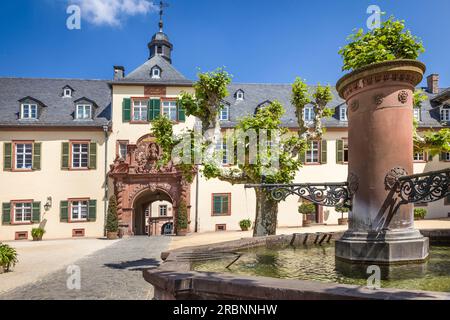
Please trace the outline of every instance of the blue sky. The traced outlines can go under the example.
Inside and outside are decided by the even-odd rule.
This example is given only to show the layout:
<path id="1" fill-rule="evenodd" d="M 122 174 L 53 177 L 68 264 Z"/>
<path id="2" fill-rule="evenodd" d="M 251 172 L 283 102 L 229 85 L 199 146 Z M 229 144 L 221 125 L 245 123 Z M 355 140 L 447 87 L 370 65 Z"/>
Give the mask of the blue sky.
<path id="1" fill-rule="evenodd" d="M 343 75 L 341 59 L 337 52 L 353 29 L 366 26 L 367 15 L 366 10 L 370 4 L 379 5 L 384 12 L 406 20 L 407 26 L 415 34 L 422 38 L 427 51 L 420 58 L 428 67 L 427 73 L 440 73 L 442 86 L 450 86 L 450 24 L 448 20 L 450 0 L 311 0 L 169 0 L 171 5 L 165 17 L 165 30 L 174 45 L 173 61 L 176 68 L 189 78 L 194 79 L 198 70 L 207 71 L 223 65 L 233 74 L 235 82 L 290 83 L 298 75 L 310 83 L 335 84 L 336 80 Z M 66 25 L 66 8 L 70 2 L 96 1 L 125 1 L 121 0 L 13 0 L 0 2 L 0 76 L 111 79 L 113 65 L 123 65 L 128 73 L 148 59 L 147 43 L 157 30 L 158 15 L 149 5 L 143 13 L 131 14 L 125 10 L 114 12 L 115 24 L 96 22 L 83 11 L 81 30 L 67 30 Z"/>

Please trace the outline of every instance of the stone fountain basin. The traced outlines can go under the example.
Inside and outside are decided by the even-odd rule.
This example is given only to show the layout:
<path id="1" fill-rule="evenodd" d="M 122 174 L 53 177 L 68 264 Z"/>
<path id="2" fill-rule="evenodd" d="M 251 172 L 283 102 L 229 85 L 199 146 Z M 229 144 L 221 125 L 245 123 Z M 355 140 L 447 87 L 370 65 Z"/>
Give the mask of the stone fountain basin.
<path id="1" fill-rule="evenodd" d="M 355 300 L 419 300 L 423 299 L 440 300 L 450 300 L 450 293 L 386 288 L 375 290 L 360 286 L 328 283 L 323 282 L 236 275 L 227 273 L 199 272 L 192 270 L 192 262 L 188 257 L 234 251 L 259 247 L 276 247 L 290 245 L 297 246 L 330 241 L 334 241 L 342 236 L 342 233 L 332 233 L 310 234 L 303 234 L 272 236 L 256 238 L 250 238 L 203 246 L 189 247 L 161 253 L 164 262 L 159 268 L 144 270 L 143 274 L 146 281 L 154 286 L 155 300 L 213 300 L 218 299 L 235 300 Z M 431 244 L 450 244 L 450 230 L 421 230 L 423 235 L 430 238 Z"/>

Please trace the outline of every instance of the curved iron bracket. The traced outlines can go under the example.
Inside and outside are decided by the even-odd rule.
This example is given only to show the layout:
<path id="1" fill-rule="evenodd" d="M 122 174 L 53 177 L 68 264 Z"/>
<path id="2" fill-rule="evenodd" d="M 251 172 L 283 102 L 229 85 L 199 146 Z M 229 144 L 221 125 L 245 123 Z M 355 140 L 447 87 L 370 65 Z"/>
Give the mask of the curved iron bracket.
<path id="1" fill-rule="evenodd" d="M 408 176 L 400 176 L 396 182 L 400 198 L 400 204 L 419 203 L 425 203 L 437 201 L 450 195 L 449 184 L 450 186 L 450 168 L 447 169 Z"/>
<path id="2" fill-rule="evenodd" d="M 319 183 L 315 184 L 311 183 L 303 184 L 249 184 L 245 185 L 245 188 L 261 188 L 271 195 L 272 198 L 276 201 L 284 201 L 288 196 L 295 195 L 319 205 L 330 207 L 339 207 L 341 206 L 351 208 L 351 194 L 348 187 L 348 182 L 342 183 Z"/>

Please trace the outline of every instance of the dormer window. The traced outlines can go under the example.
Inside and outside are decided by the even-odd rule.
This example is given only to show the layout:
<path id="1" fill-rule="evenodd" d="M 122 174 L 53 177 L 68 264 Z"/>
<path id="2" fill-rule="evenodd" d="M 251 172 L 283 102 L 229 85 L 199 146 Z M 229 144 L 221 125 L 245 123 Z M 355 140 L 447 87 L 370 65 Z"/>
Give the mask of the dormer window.
<path id="1" fill-rule="evenodd" d="M 223 107 L 220 111 L 220 121 L 228 121 L 229 119 L 229 105 L 228 107 L 227 105 Z"/>
<path id="2" fill-rule="evenodd" d="M 244 99 L 244 92 L 242 90 L 238 90 L 236 93 L 236 100 L 239 101 L 243 101 Z"/>
<path id="3" fill-rule="evenodd" d="M 345 106 L 341 106 L 340 109 L 340 121 L 348 121 L 348 108 Z"/>
<path id="4" fill-rule="evenodd" d="M 72 96 L 72 90 L 68 88 L 67 88 L 63 90 L 63 97 L 67 98 L 71 98 Z"/>
<path id="5" fill-rule="evenodd" d="M 413 111 L 413 115 L 415 120 L 420 122 L 422 120 L 421 117 L 421 108 L 414 108 Z"/>
<path id="6" fill-rule="evenodd" d="M 446 122 L 450 121 L 450 108 L 446 107 L 448 108 L 441 108 L 440 115 L 441 121 L 446 121 Z"/>
<path id="7" fill-rule="evenodd" d="M 25 103 L 21 105 L 21 109 L 20 118 L 23 119 L 37 119 L 37 117 L 38 109 L 37 104 Z"/>
<path id="8" fill-rule="evenodd" d="M 76 106 L 76 119 L 79 120 L 87 120 L 92 119 L 92 106 L 87 104 L 81 104 Z"/>
<path id="9" fill-rule="evenodd" d="M 314 120 L 315 115 L 313 107 L 309 106 L 308 106 L 304 108 L 303 113 L 303 120 L 307 122 L 310 122 Z"/>
<path id="10" fill-rule="evenodd" d="M 161 78 L 161 69 L 158 67 L 154 67 L 151 71 L 151 76 L 153 79 L 157 79 Z"/>

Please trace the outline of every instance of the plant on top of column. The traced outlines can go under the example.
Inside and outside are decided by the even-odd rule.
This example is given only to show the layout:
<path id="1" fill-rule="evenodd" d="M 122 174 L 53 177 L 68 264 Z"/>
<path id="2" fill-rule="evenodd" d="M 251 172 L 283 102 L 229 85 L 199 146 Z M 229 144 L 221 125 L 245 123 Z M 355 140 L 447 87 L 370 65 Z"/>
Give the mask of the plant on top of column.
<path id="1" fill-rule="evenodd" d="M 305 152 L 307 139 L 321 139 L 323 131 L 321 123 L 322 118 L 331 115 L 332 111 L 326 107 L 332 98 L 330 86 L 318 86 L 310 89 L 301 79 L 297 79 L 292 87 L 292 104 L 295 109 L 299 128 L 298 132 L 292 132 L 282 124 L 282 117 L 285 113 L 284 107 L 277 101 L 273 101 L 262 107 L 257 108 L 254 113 L 238 119 L 235 132 L 254 132 L 258 136 L 264 129 L 268 132 L 276 132 L 280 135 L 279 148 L 267 147 L 264 152 L 251 152 L 255 146 L 248 143 L 246 139 L 239 139 L 239 135 L 231 135 L 226 137 L 228 145 L 233 146 L 233 150 L 240 148 L 245 152 L 245 161 L 236 161 L 225 167 L 220 160 L 222 153 L 216 147 L 221 138 L 222 129 L 219 118 L 220 112 L 224 107 L 224 99 L 229 95 L 228 86 L 231 82 L 231 75 L 221 68 L 212 72 L 200 73 L 197 81 L 194 85 L 195 94 L 183 93 L 178 102 L 186 111 L 187 116 L 194 116 L 201 121 L 201 137 L 197 137 L 200 144 L 192 145 L 189 151 L 193 156 L 198 153 L 203 155 L 201 163 L 203 176 L 207 179 L 217 179 L 233 184 L 258 184 L 264 181 L 268 183 L 290 183 L 294 181 L 296 174 L 302 165 L 301 156 Z M 276 231 L 278 204 L 270 195 L 260 188 L 255 188 L 256 198 L 256 213 L 253 236 L 275 235 Z M 152 134 L 156 137 L 157 143 L 161 145 L 165 153 L 170 155 L 179 141 L 179 136 L 175 136 L 164 116 L 152 122 Z M 312 125 L 303 121 L 303 113 L 306 105 L 312 106 L 316 114 Z M 276 153 L 279 159 L 279 166 L 277 170 L 272 170 L 270 159 Z M 183 164 L 180 168 L 191 178 L 190 173 L 195 164 Z M 172 155 L 162 159 L 163 164 L 169 162 Z M 254 155 L 257 159 L 252 163 L 247 160 Z M 198 134 L 192 130 L 186 133 L 193 136 Z"/>
<path id="2" fill-rule="evenodd" d="M 380 62 L 404 59 L 416 60 L 425 50 L 421 40 L 417 37 L 411 34 L 410 30 L 405 30 L 405 24 L 404 20 L 397 20 L 392 16 L 387 20 L 382 22 L 380 28 L 376 28 L 371 31 L 364 33 L 363 29 L 359 29 L 348 37 L 349 43 L 339 50 L 339 54 L 343 57 L 344 63 L 342 70 L 356 70 L 369 65 Z"/>
<path id="3" fill-rule="evenodd" d="M 119 223 L 117 209 L 117 201 L 115 196 L 114 195 L 110 197 L 108 205 L 108 209 L 106 225 L 107 237 L 109 240 L 113 240 L 118 238 Z"/>

